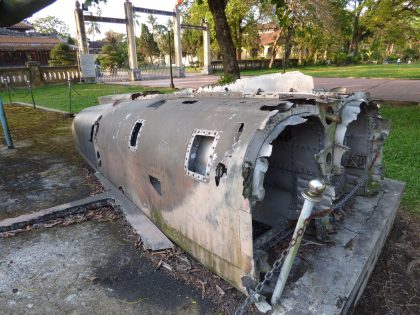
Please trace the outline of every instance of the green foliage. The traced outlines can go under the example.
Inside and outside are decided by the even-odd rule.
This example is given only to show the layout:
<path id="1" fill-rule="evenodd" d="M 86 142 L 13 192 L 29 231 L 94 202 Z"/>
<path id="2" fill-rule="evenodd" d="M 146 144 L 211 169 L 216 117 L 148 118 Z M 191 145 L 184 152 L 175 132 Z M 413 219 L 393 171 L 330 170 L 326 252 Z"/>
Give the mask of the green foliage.
<path id="1" fill-rule="evenodd" d="M 235 82 L 237 78 L 233 76 L 228 74 L 225 74 L 221 76 L 217 83 L 220 85 L 223 85 Z"/>
<path id="2" fill-rule="evenodd" d="M 63 43 L 59 43 L 55 45 L 55 47 L 51 50 L 50 55 L 49 64 L 52 66 L 58 66 L 75 65 L 76 63 L 75 53 L 73 52 L 68 44 Z"/>
<path id="3" fill-rule="evenodd" d="M 69 29 L 66 23 L 58 18 L 53 16 L 48 16 L 44 17 L 38 18 L 31 22 L 33 27 L 36 32 L 43 34 L 54 35 L 59 36 L 63 38 L 66 38 L 71 35 L 69 35 Z"/>
<path id="4" fill-rule="evenodd" d="M 67 44 L 72 45 L 76 45 L 76 43 L 75 39 L 74 39 L 70 36 L 68 36 L 67 39 Z"/>
<path id="5" fill-rule="evenodd" d="M 146 58 L 149 58 L 150 62 L 153 63 L 153 57 L 158 56 L 159 56 L 160 53 L 158 45 L 155 40 L 152 33 L 150 32 L 148 27 L 144 24 L 141 24 L 141 35 L 139 39 L 137 41 L 137 52 L 140 56 L 140 60 L 146 60 Z"/>
<path id="6" fill-rule="evenodd" d="M 259 50 L 259 36 L 257 26 L 268 14 L 265 6 L 261 1 L 253 0 L 231 0 L 227 2 L 226 11 L 227 20 L 231 30 L 232 39 L 238 55 L 242 49 L 253 50 Z M 216 34 L 213 16 L 209 9 L 207 0 L 201 1 L 193 1 L 191 5 L 186 4 L 182 7 L 183 11 L 183 17 L 186 24 L 201 25 L 203 19 L 209 24 L 211 41 L 211 49 L 214 59 L 218 59 L 220 51 L 219 45 L 216 40 Z M 183 37 L 183 50 L 186 46 L 184 53 L 191 53 L 196 54 L 202 49 L 202 31 L 196 30 L 185 30 Z M 261 13 L 257 16 L 257 12 Z"/>
<path id="7" fill-rule="evenodd" d="M 113 69 L 120 68 L 128 66 L 128 50 L 126 41 L 123 34 L 118 33 L 110 31 L 105 34 L 105 41 L 108 43 L 102 47 L 98 59 L 99 64 L 106 69 Z"/>
<path id="8" fill-rule="evenodd" d="M 95 39 L 95 34 L 101 34 L 100 24 L 97 22 L 88 22 L 89 27 L 88 27 L 87 31 L 86 31 L 88 35 L 91 35 L 93 40 Z"/>
<path id="9" fill-rule="evenodd" d="M 403 181 L 407 184 L 401 205 L 413 211 L 420 212 L 420 195 L 418 191 L 420 183 L 419 181 L 420 167 L 420 143 L 418 140 L 420 137 L 420 128 L 417 127 L 420 120 L 420 110 L 418 104 L 411 104 L 411 106 L 403 106 L 390 102 L 386 102 L 381 109 L 381 115 L 385 118 L 391 120 L 392 126 L 390 134 L 384 145 L 384 160 L 385 176 L 394 179 Z"/>

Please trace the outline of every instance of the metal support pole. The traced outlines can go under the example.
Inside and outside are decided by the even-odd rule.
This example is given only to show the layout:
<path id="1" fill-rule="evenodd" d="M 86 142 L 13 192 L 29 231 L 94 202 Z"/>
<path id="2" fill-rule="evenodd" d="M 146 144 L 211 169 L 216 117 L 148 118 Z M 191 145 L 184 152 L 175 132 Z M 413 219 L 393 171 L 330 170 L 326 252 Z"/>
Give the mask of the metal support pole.
<path id="1" fill-rule="evenodd" d="M 83 14 L 83 10 L 81 9 L 80 2 L 77 0 L 75 3 L 76 7 L 74 12 L 75 16 L 76 26 L 77 36 L 77 40 L 80 54 L 87 54 L 89 53 L 88 48 L 87 36 L 86 35 L 85 24 Z"/>
<path id="2" fill-rule="evenodd" d="M 138 68 L 137 54 L 135 38 L 134 22 L 133 9 L 132 3 L 127 0 L 124 3 L 124 7 L 126 22 L 127 41 L 128 45 L 128 58 L 130 70 L 129 74 L 129 78 L 132 82 L 140 79 L 140 71 Z"/>
<path id="3" fill-rule="evenodd" d="M 170 88 L 174 89 L 175 88 L 173 78 L 172 60 L 172 56 L 171 39 L 171 33 L 168 29 L 168 37 L 169 51 L 169 55 L 170 73 Z"/>
<path id="4" fill-rule="evenodd" d="M 301 212 L 292 238 L 292 242 L 295 241 L 294 245 L 290 247 L 281 269 L 280 274 L 275 287 L 271 300 L 271 304 L 273 305 L 277 304 L 281 296 L 298 250 L 306 227 L 306 220 L 310 217 L 313 207 L 322 199 L 322 195 L 325 190 L 326 186 L 324 182 L 320 180 L 315 179 L 310 181 L 308 189 L 302 192 L 302 195 L 305 199 L 305 201 Z"/>
<path id="5" fill-rule="evenodd" d="M 33 92 L 30 80 L 27 80 L 27 85 L 28 85 L 31 97 L 33 106 L 33 109 L 36 109 L 35 101 L 34 99 Z"/>
<path id="6" fill-rule="evenodd" d="M 174 9 L 175 13 L 175 16 L 173 20 L 174 24 L 173 26 L 174 36 L 174 47 L 175 63 L 178 68 L 179 72 L 179 77 L 185 77 L 185 70 L 182 61 L 182 48 L 181 31 L 180 12 L 177 4 Z"/>
<path id="7" fill-rule="evenodd" d="M 0 98 L 0 119 L 3 130 L 6 143 L 9 149 L 13 149 L 14 147 L 12 139 L 10 133 L 7 121 L 6 115 L 4 110 L 3 103 L 1 97 Z"/>
<path id="8" fill-rule="evenodd" d="M 72 113 L 72 105 L 71 90 L 71 81 L 72 80 L 68 79 L 68 87 L 69 103 L 69 113 Z"/>
<path id="9" fill-rule="evenodd" d="M 283 49 L 283 64 L 282 62 L 283 70 L 283 75 L 286 71 L 286 44 L 284 44 Z"/>
<path id="10" fill-rule="evenodd" d="M 202 73 L 205 74 L 210 74 L 213 72 L 211 66 L 211 62 L 210 41 L 210 31 L 208 21 L 207 23 L 204 19 L 201 24 L 206 28 L 203 32 L 203 43 L 204 53 L 203 66 Z"/>

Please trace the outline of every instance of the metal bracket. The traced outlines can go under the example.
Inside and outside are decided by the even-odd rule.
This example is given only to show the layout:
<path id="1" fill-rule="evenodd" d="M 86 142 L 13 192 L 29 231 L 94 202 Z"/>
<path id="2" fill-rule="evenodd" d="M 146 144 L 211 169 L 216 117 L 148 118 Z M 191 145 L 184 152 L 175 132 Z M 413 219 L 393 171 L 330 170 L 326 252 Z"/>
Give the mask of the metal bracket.
<path id="1" fill-rule="evenodd" d="M 195 129 L 195 130 L 191 137 L 187 147 L 184 163 L 184 169 L 187 175 L 196 179 L 200 181 L 207 182 L 209 181 L 209 175 L 210 169 L 212 162 L 212 158 L 218 141 L 220 137 L 219 131 L 213 130 Z M 189 163 L 192 146 L 194 142 L 196 136 L 201 136 L 210 137 L 214 138 L 211 147 L 211 151 L 209 155 L 208 160 L 204 174 L 205 175 L 189 170 Z"/>

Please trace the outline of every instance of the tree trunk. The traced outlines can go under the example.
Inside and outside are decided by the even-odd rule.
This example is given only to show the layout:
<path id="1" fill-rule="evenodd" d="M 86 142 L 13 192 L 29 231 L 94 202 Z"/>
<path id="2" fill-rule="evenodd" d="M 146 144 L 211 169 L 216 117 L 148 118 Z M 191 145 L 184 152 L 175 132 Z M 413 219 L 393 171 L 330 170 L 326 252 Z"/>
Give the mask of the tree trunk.
<path id="1" fill-rule="evenodd" d="M 359 30 L 359 13 L 356 13 L 354 17 L 353 26 L 352 38 L 351 39 L 348 51 L 349 54 L 354 55 L 357 53 L 359 41 L 359 35 L 360 37 Z"/>
<path id="2" fill-rule="evenodd" d="M 303 53 L 303 49 L 301 45 L 299 47 L 299 54 L 298 65 L 300 66 L 302 65 Z"/>
<path id="3" fill-rule="evenodd" d="M 242 58 L 242 49 L 241 48 L 237 48 L 236 50 L 237 54 L 237 59 L 238 61 L 242 59 L 241 56 Z"/>
<path id="4" fill-rule="evenodd" d="M 223 59 L 224 74 L 230 76 L 235 79 L 239 78 L 240 74 L 237 60 L 236 55 L 236 50 L 232 40 L 230 28 L 226 17 L 225 10 L 228 0 L 209 0 L 208 3 L 209 8 L 215 22 L 216 36 L 220 49 Z"/>
<path id="5" fill-rule="evenodd" d="M 281 32 L 280 30 L 276 37 L 272 45 L 272 52 L 269 64 L 269 68 L 271 69 L 274 63 L 276 56 L 277 52 L 277 48 L 282 34 L 282 30 Z"/>
<path id="6" fill-rule="evenodd" d="M 290 56 L 292 48 L 292 40 L 294 32 L 294 28 L 291 26 L 290 25 L 287 29 L 287 32 L 285 40 L 285 47 L 284 60 L 283 62 L 286 68 L 288 67 Z"/>

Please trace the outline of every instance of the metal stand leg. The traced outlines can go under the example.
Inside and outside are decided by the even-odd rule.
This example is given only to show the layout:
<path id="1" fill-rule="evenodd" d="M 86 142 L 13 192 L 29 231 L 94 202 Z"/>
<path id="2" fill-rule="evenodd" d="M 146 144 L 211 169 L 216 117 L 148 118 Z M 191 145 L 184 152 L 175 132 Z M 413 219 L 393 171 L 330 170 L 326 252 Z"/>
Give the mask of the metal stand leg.
<path id="1" fill-rule="evenodd" d="M 3 128 L 5 140 L 6 140 L 6 143 L 9 149 L 13 149 L 14 147 L 12 139 L 10 133 L 8 125 L 6 116 L 3 105 L 2 99 L 0 97 L 0 120 Z"/>
<path id="2" fill-rule="evenodd" d="M 317 202 L 321 201 L 323 193 L 325 189 L 325 183 L 319 180 L 312 180 L 309 184 L 309 189 L 302 192 L 302 195 L 305 199 L 305 201 L 296 226 L 291 242 L 295 242 L 290 247 L 281 269 L 279 278 L 278 278 L 275 289 L 272 296 L 271 303 L 272 305 L 277 304 L 281 296 L 298 250 L 307 224 L 307 220 L 310 216 L 313 208 Z"/>

